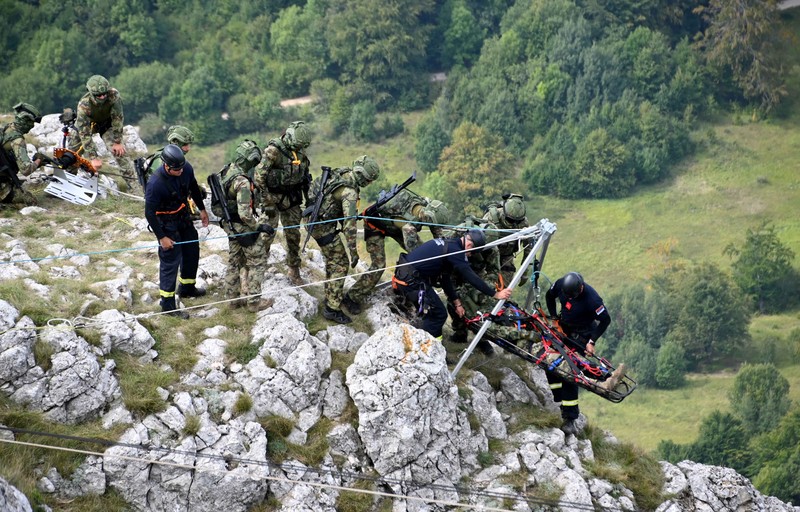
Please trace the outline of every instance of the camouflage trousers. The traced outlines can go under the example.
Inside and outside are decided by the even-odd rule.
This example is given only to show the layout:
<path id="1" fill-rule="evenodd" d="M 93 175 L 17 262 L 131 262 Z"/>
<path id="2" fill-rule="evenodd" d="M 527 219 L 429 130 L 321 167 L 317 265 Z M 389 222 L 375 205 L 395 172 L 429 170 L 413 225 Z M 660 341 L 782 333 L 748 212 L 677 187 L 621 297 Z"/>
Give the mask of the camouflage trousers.
<path id="1" fill-rule="evenodd" d="M 0 179 L 0 203 L 9 204 L 31 206 L 38 204 L 36 199 L 30 192 L 13 187 L 15 186 L 8 180 L 4 179 Z"/>
<path id="2" fill-rule="evenodd" d="M 261 234 L 253 245 L 246 247 L 237 242 L 238 238 L 229 239 L 229 248 L 228 263 L 224 286 L 226 298 L 233 298 L 261 293 L 261 286 L 265 277 L 267 268 L 266 251 L 263 233 Z M 248 227 L 241 224 L 234 223 L 236 230 L 241 233 L 251 231 Z M 259 295 L 248 299 L 248 303 L 258 303 L 260 299 Z M 241 279 L 241 274 L 244 269 L 246 278 Z M 231 234 L 226 227 L 226 233 Z"/>
<path id="3" fill-rule="evenodd" d="M 340 236 L 337 235 L 332 242 L 321 247 L 321 251 L 325 259 L 326 280 L 336 279 L 338 280 L 324 283 L 325 300 L 330 309 L 339 310 L 343 295 L 344 279 L 348 272 L 349 262 L 349 258 Z"/>
<path id="4" fill-rule="evenodd" d="M 386 261 L 385 244 L 386 236 L 380 233 L 371 232 L 365 232 L 365 242 L 367 254 L 370 256 L 370 265 L 367 273 L 362 274 L 357 278 L 355 283 L 348 292 L 348 296 L 356 302 L 360 302 L 372 293 L 375 287 L 381 279 L 383 275 L 383 270 L 386 266 Z M 401 246 L 402 246 L 402 241 L 396 239 Z"/>
<path id="5" fill-rule="evenodd" d="M 281 199 L 285 196 L 268 192 L 262 192 L 263 204 L 263 213 L 269 225 L 277 230 L 279 221 L 283 228 L 283 232 L 286 243 L 287 255 L 287 264 L 290 268 L 293 267 L 299 268 L 301 264 L 300 253 L 300 237 L 301 239 L 300 227 L 302 216 L 302 210 L 300 205 L 289 207 L 283 210 L 286 201 Z M 265 238 L 266 256 L 276 235 L 274 235 L 267 237 L 263 235 Z"/>
<path id="6" fill-rule="evenodd" d="M 118 157 L 112 155 L 116 161 L 125 181 L 129 188 L 134 186 L 138 187 L 138 182 L 131 158 L 126 154 Z M 82 146 L 82 142 L 75 130 L 73 130 L 70 135 L 68 149 L 77 152 Z M 113 143 L 113 135 L 112 130 L 108 129 L 101 137 L 105 144 L 110 154 Z"/>

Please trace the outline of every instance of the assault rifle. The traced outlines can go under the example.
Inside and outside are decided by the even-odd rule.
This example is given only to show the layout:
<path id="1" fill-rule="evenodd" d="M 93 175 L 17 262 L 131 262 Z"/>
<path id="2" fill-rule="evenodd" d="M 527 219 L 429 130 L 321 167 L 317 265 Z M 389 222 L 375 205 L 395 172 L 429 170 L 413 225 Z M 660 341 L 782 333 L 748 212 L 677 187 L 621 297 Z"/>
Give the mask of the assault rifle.
<path id="1" fill-rule="evenodd" d="M 147 179 L 145 167 L 145 160 L 142 156 L 134 160 L 134 166 L 138 182 L 142 189 L 142 190 L 146 190 Z"/>
<path id="2" fill-rule="evenodd" d="M 414 171 L 410 177 L 400 184 L 396 184 L 388 191 L 382 190 L 379 194 L 379 196 L 376 202 L 365 209 L 359 217 L 365 218 L 376 217 L 380 208 L 390 201 L 401 191 L 406 188 L 416 180 L 416 171 Z"/>
<path id="3" fill-rule="evenodd" d="M 225 221 L 227 222 L 232 233 L 236 233 L 233 224 L 233 219 L 231 214 L 228 209 L 227 201 L 225 195 L 220 179 L 219 173 L 212 173 L 208 176 L 207 181 L 211 189 L 212 195 L 212 205 L 219 204 Z"/>
<path id="4" fill-rule="evenodd" d="M 332 169 L 326 166 L 322 166 L 321 168 L 323 172 L 320 178 L 319 187 L 313 207 L 308 208 L 303 212 L 303 216 L 309 216 L 309 220 L 306 225 L 307 236 L 304 241 L 301 252 L 304 252 L 307 244 L 312 235 L 324 197 L 324 191 Z"/>

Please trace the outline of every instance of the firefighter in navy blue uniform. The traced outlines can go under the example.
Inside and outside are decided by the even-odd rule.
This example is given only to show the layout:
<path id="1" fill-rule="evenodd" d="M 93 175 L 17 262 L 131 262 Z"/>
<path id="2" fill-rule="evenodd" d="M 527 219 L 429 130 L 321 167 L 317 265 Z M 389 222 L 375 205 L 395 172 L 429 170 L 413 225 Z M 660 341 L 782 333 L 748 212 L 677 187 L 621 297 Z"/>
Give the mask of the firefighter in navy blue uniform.
<path id="1" fill-rule="evenodd" d="M 200 216 L 203 227 L 208 227 L 208 215 L 205 210 L 201 191 L 195 177 L 193 169 L 185 160 L 184 152 L 177 145 L 168 144 L 161 153 L 162 164 L 148 181 L 145 194 L 145 216 L 152 230 L 160 243 L 158 252 L 160 261 L 159 282 L 162 311 L 181 318 L 188 318 L 188 314 L 177 309 L 175 296 L 176 280 L 180 268 L 180 288 L 178 294 L 184 297 L 194 297 L 203 295 L 206 291 L 195 288 L 195 282 L 199 259 L 199 249 L 198 234 L 192 222 L 188 200 L 190 196 L 200 209 Z"/>
<path id="2" fill-rule="evenodd" d="M 458 273 L 464 280 L 483 293 L 498 299 L 508 299 L 511 295 L 512 290 L 508 288 L 496 292 L 494 287 L 481 279 L 470 267 L 468 259 L 472 249 L 479 249 L 485 245 L 485 236 L 481 229 L 471 229 L 463 237 L 448 239 L 437 238 L 424 243 L 406 255 L 402 255 L 398 264 L 410 263 L 397 267 L 393 281 L 395 291 L 405 296 L 410 302 L 419 306 L 418 312 L 422 317 L 422 328 L 436 338 L 441 339 L 442 328 L 448 317 L 447 310 L 435 290 L 434 286 L 440 286 L 454 306 L 458 316 L 463 317 L 465 312 L 451 278 L 454 272 Z"/>
<path id="3" fill-rule="evenodd" d="M 546 304 L 550 316 L 559 318 L 559 323 L 567 336 L 572 348 L 576 349 L 581 355 L 586 354 L 593 356 L 596 340 L 604 333 L 611 322 L 611 318 L 605 307 L 602 299 L 592 287 L 585 283 L 581 275 L 576 272 L 569 272 L 555 282 L 546 294 Z M 578 387 L 574 382 L 563 379 L 555 372 L 545 371 L 555 402 L 560 403 L 562 417 L 564 421 L 562 429 L 566 434 L 578 434 L 578 427 L 574 424 L 580 413 L 578 403 Z M 560 316 L 556 315 L 556 298 L 561 303 Z"/>

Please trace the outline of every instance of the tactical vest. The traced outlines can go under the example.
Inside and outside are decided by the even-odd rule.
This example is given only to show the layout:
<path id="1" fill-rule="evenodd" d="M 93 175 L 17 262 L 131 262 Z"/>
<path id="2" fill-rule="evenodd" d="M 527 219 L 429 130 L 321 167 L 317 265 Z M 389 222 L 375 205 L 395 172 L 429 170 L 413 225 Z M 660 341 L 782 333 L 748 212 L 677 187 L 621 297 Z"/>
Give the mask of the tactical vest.
<path id="1" fill-rule="evenodd" d="M 342 186 L 350 186 L 351 184 L 348 180 L 344 178 L 344 174 L 350 171 L 350 168 L 332 169 L 323 191 L 320 190 L 320 184 L 321 176 L 314 180 L 309 190 L 308 205 L 312 206 L 315 204 L 320 193 L 324 194 L 317 220 L 330 220 L 330 215 L 335 206 L 335 201 L 333 197 L 333 192 Z"/>
<path id="2" fill-rule="evenodd" d="M 379 216 L 387 218 L 401 218 L 407 221 L 418 221 L 417 217 L 412 213 L 415 206 L 419 205 L 426 206 L 426 200 L 411 190 L 403 189 L 390 201 L 379 209 Z"/>
<path id="3" fill-rule="evenodd" d="M 5 148 L 6 143 L 12 142 L 23 137 L 23 135 L 19 133 L 13 123 L 4 124 L 0 130 L 0 169 L 8 167 L 12 173 L 19 174 L 19 168 L 16 160 L 16 156 Z"/>
<path id="4" fill-rule="evenodd" d="M 281 139 L 271 139 L 268 144 L 276 147 L 281 155 L 281 160 L 279 164 L 266 169 L 266 184 L 270 192 L 285 194 L 298 189 L 300 185 L 307 183 L 309 173 L 310 162 L 303 152 L 299 154 L 287 148 Z"/>
<path id="5" fill-rule="evenodd" d="M 221 184 L 225 195 L 226 205 L 232 221 L 238 223 L 243 223 L 238 211 L 238 207 L 236 195 L 231 193 L 230 188 L 233 182 L 237 177 L 242 176 L 248 180 L 251 191 L 251 202 L 250 207 L 255 211 L 254 205 L 256 201 L 256 188 L 253 181 L 247 173 L 237 166 L 232 164 L 227 166 L 220 172 Z M 223 218 L 222 206 L 218 204 L 212 204 L 212 211 L 218 218 Z M 233 171 L 228 173 L 229 169 Z"/>

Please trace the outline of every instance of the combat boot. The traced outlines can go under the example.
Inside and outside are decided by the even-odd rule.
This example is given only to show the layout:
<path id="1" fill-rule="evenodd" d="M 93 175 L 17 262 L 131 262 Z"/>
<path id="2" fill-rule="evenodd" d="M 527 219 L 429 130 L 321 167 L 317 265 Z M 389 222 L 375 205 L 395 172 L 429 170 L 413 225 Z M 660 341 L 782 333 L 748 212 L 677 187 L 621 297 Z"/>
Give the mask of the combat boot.
<path id="1" fill-rule="evenodd" d="M 361 305 L 350 297 L 347 293 L 343 298 L 341 303 L 351 314 L 356 315 L 360 314 L 362 311 Z"/>
<path id="2" fill-rule="evenodd" d="M 179 284 L 178 288 L 177 293 L 181 298 L 192 298 L 201 297 L 206 295 L 206 290 L 202 288 L 197 288 L 195 284 Z"/>
<path id="3" fill-rule="evenodd" d="M 183 319 L 189 319 L 189 314 L 182 310 L 177 309 L 176 302 L 174 296 L 172 297 L 166 297 L 162 298 L 160 304 L 163 312 L 167 313 L 168 315 Z"/>
<path id="4" fill-rule="evenodd" d="M 336 322 L 340 324 L 349 324 L 353 320 L 349 317 L 340 310 L 330 308 L 326 303 L 323 310 L 323 317 L 329 320 Z"/>
<path id="5" fill-rule="evenodd" d="M 577 435 L 580 431 L 579 427 L 574 419 L 565 419 L 563 424 L 560 429 L 567 435 Z"/>
<path id="6" fill-rule="evenodd" d="M 486 340 L 482 339 L 478 343 L 477 347 L 484 356 L 489 357 L 493 357 L 495 353 L 491 343 Z"/>
<path id="7" fill-rule="evenodd" d="M 295 285 L 299 285 L 303 284 L 300 274 L 299 267 L 291 266 L 288 270 L 287 274 L 291 283 Z"/>
<path id="8" fill-rule="evenodd" d="M 626 372 L 626 367 L 624 363 L 621 363 L 614 371 L 608 379 L 597 386 L 608 391 L 613 391 L 619 383 L 621 379 L 625 376 Z"/>
<path id="9" fill-rule="evenodd" d="M 246 303 L 245 299 L 240 299 L 238 298 L 233 300 L 228 303 L 228 309 L 232 310 L 236 310 L 245 307 Z"/>
<path id="10" fill-rule="evenodd" d="M 264 310 L 270 308 L 274 303 L 274 299 L 270 298 L 263 298 L 259 301 L 250 303 L 247 306 L 248 310 L 252 312 L 256 312 Z"/>
<path id="11" fill-rule="evenodd" d="M 448 342 L 462 344 L 467 343 L 468 339 L 467 338 L 467 334 L 465 330 L 457 330 L 452 333 L 448 338 Z"/>

